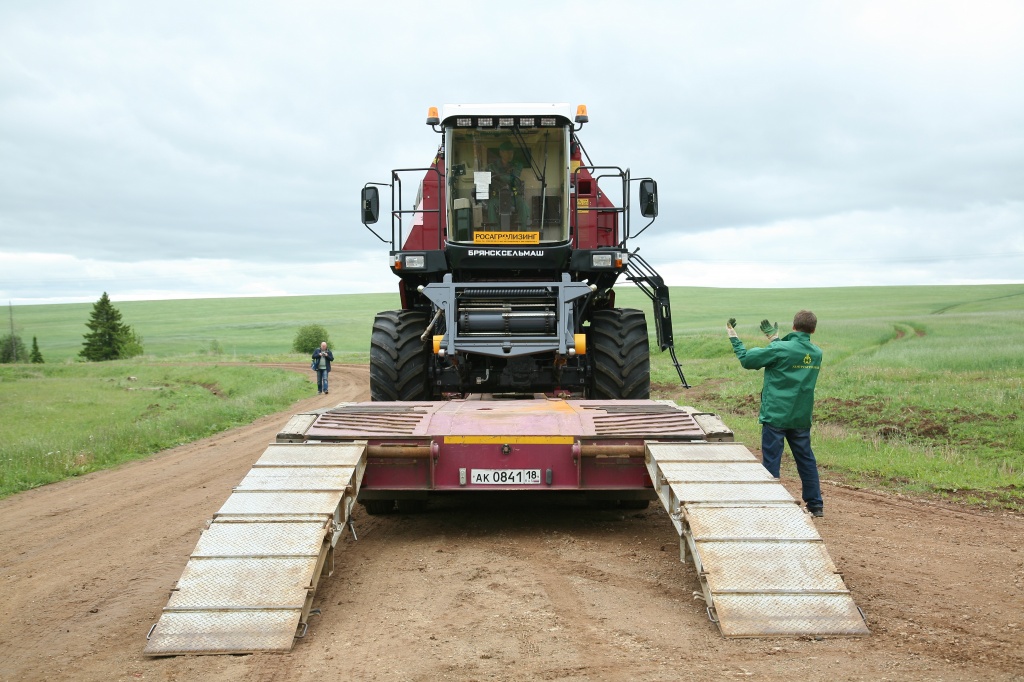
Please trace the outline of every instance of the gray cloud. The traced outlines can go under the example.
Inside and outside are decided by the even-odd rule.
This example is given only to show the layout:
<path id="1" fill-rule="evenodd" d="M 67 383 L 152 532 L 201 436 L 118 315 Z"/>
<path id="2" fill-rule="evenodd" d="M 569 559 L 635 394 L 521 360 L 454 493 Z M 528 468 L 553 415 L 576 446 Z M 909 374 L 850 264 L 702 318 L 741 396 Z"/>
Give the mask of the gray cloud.
<path id="1" fill-rule="evenodd" d="M 835 5 L 793 1 L 762 6 L 745 3 L 592 2 L 586 9 L 529 1 L 506 6 L 456 1 L 443 9 L 411 1 L 340 7 L 334 4 L 105 2 L 0 7 L 0 295 L 16 301 L 93 299 L 104 287 L 122 298 L 204 294 L 217 281 L 221 295 L 318 290 L 334 267 L 354 276 L 331 278 L 338 291 L 392 291 L 395 284 L 383 265 L 387 250 L 357 222 L 357 193 L 365 181 L 386 181 L 390 168 L 429 165 L 439 139 L 423 124 L 427 106 L 460 101 L 564 101 L 589 104 L 591 121 L 580 134 L 592 158 L 659 179 L 662 217 L 637 243 L 673 284 L 699 284 L 680 263 L 725 261 L 715 243 L 732 238 L 731 262 L 792 261 L 775 236 L 783 225 L 815 244 L 814 259 L 833 264 L 819 278 L 826 284 L 1022 280 L 1024 268 L 1024 111 L 1024 9 L 1012 2 L 852 2 Z M 318 278 L 295 278 L 294 268 L 316 263 Z M 769 284 L 751 264 L 749 278 L 733 286 Z M 771 285 L 796 287 L 807 282 L 798 272 Z M 147 276 L 137 266 L 145 261 L 163 274 Z"/>

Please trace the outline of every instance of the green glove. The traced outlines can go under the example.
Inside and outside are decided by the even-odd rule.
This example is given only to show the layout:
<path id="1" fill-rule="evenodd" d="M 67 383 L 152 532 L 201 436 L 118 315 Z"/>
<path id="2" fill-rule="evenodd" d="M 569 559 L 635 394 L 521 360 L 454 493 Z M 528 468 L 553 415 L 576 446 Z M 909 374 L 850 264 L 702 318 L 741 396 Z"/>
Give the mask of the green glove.
<path id="1" fill-rule="evenodd" d="M 771 324 L 768 319 L 763 319 L 760 324 L 760 330 L 770 339 L 778 339 L 778 323 Z"/>
<path id="2" fill-rule="evenodd" d="M 727 333 L 730 338 L 739 338 L 735 331 L 736 318 L 730 318 L 727 322 Z"/>

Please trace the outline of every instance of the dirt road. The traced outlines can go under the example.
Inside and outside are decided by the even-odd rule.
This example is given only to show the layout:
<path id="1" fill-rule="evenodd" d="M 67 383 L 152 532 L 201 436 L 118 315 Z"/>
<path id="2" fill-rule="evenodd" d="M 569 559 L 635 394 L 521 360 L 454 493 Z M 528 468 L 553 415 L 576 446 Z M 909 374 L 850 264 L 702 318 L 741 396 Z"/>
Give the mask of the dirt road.
<path id="1" fill-rule="evenodd" d="M 523 507 L 503 497 L 480 502 L 443 501 L 422 514 L 369 517 L 358 506 L 355 518 L 359 541 L 343 540 L 334 576 L 321 583 L 309 635 L 287 655 L 146 658 L 141 655 L 148 627 L 155 622 L 203 527 L 294 411 L 368 398 L 367 368 L 334 366 L 331 395 L 312 397 L 288 411 L 200 442 L 166 451 L 145 461 L 20 494 L 0 502 L 0 680 L 389 680 L 816 680 L 1024 680 L 1024 518 L 944 506 L 826 485 L 827 517 L 818 523 L 832 556 L 869 621 L 873 635 L 860 639 L 722 639 L 693 594 L 698 587 L 694 569 L 678 561 L 678 539 L 664 510 L 653 507 L 641 513 L 593 509 L 569 503 Z"/>

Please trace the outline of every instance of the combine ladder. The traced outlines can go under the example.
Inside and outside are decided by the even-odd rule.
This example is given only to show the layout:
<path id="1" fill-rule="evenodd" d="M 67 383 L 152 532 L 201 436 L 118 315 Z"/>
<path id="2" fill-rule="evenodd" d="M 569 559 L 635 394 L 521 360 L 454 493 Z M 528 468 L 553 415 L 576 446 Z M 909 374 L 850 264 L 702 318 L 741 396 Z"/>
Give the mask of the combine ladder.
<path id="1" fill-rule="evenodd" d="M 869 633 L 862 614 L 853 601 L 808 513 L 804 512 L 788 492 L 741 443 L 672 443 L 646 442 L 646 463 L 656 491 L 680 535 L 680 559 L 693 558 L 709 617 L 726 637 L 825 635 L 865 635 Z"/>
<path id="2" fill-rule="evenodd" d="M 334 548 L 349 520 L 365 468 L 366 442 L 352 443 L 278 443 L 270 445 L 218 512 L 200 538 L 162 614 L 148 635 L 144 655 L 215 654 L 290 650 L 296 637 L 304 636 L 316 587 L 321 576 L 329 576 L 333 570 Z M 298 415 L 311 421 L 316 415 Z"/>

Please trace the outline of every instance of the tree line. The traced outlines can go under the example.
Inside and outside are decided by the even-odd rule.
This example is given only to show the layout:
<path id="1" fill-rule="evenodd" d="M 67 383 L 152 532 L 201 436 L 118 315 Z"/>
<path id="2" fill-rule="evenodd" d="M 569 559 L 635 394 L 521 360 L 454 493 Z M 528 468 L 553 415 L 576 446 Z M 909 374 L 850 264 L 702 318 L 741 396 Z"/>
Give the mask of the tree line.
<path id="1" fill-rule="evenodd" d="M 85 324 L 89 330 L 84 336 L 83 346 L 78 355 L 87 361 L 102 361 L 134 357 L 143 353 L 143 339 L 128 325 L 123 322 L 121 313 L 111 302 L 107 293 L 103 292 L 102 296 L 93 306 L 89 321 Z M 31 351 L 27 350 L 23 341 L 14 331 L 12 310 L 11 315 L 11 332 L 0 340 L 0 363 L 13 363 L 20 362 L 43 363 L 44 360 L 38 346 L 37 337 L 33 336 Z"/>

